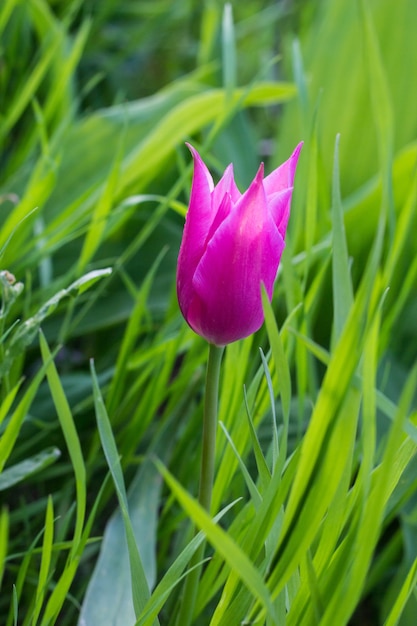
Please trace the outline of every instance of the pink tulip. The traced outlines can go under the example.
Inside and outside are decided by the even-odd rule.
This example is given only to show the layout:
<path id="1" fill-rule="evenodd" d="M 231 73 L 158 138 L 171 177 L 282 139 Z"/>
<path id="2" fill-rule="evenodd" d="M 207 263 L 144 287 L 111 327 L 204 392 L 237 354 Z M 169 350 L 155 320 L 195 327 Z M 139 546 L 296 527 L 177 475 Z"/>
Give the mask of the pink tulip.
<path id="1" fill-rule="evenodd" d="M 260 328 L 264 319 L 261 297 L 261 284 L 264 283 L 270 301 L 282 253 L 285 245 L 284 240 L 288 221 L 296 167 L 302 144 L 299 144 L 289 159 L 265 178 L 262 163 L 250 187 L 241 195 L 235 183 L 232 164 L 227 167 L 216 187 L 208 170 L 197 151 L 189 145 L 194 161 L 194 172 L 190 199 L 178 261 L 177 274 L 177 291 L 180 308 L 185 319 L 192 329 L 211 343 L 222 346 L 248 336 Z"/>

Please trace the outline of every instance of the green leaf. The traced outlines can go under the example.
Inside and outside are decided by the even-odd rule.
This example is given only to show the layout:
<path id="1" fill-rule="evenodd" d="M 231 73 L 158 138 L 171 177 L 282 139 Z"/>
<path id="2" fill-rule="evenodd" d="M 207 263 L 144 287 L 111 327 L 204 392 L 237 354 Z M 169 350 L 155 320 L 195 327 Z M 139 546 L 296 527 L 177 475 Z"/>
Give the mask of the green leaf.
<path id="1" fill-rule="evenodd" d="M 246 389 L 244 391 L 245 397 L 245 401 L 246 411 L 250 433 L 252 447 L 255 457 L 258 472 L 262 490 L 265 490 L 270 481 L 271 473 L 266 460 L 259 441 L 248 404 Z"/>
<path id="2" fill-rule="evenodd" d="M 77 498 L 76 521 L 74 533 L 74 538 L 71 552 L 74 555 L 78 548 L 81 539 L 85 517 L 86 505 L 86 470 L 80 443 L 71 410 L 66 397 L 58 372 L 54 363 L 46 340 L 42 332 L 40 335 L 40 344 L 41 352 L 46 371 L 47 378 L 50 390 L 71 460 L 75 477 L 76 494 Z"/>
<path id="3" fill-rule="evenodd" d="M 114 202 L 120 171 L 122 156 L 123 139 L 120 139 L 120 143 L 110 172 L 108 176 L 103 190 L 92 212 L 90 224 L 84 242 L 80 255 L 78 263 L 78 273 L 83 272 L 88 264 L 92 259 L 100 244 L 107 225 L 107 221 Z"/>
<path id="4" fill-rule="evenodd" d="M 236 73 L 236 54 L 234 30 L 232 7 L 231 3 L 225 3 L 223 12 L 222 29 L 222 46 L 223 68 L 223 83 L 226 95 L 226 99 L 230 99 L 237 84 Z"/>
<path id="5" fill-rule="evenodd" d="M 394 604 L 387 618 L 384 623 L 384 626 L 397 626 L 408 599 L 415 590 L 417 582 L 417 558 L 413 563 L 402 586 L 400 591 L 397 596 Z"/>
<path id="6" fill-rule="evenodd" d="M 392 174 L 394 142 L 394 121 L 391 100 L 387 78 L 382 59 L 381 52 L 373 22 L 372 15 L 366 0 L 361 0 L 360 4 L 365 51 L 364 55 L 368 70 L 369 87 L 372 103 L 372 109 L 378 142 L 380 167 L 382 179 L 382 198 L 381 211 L 384 215 L 385 220 L 389 226 L 390 244 L 393 240 L 395 228 L 395 212 Z"/>
<path id="7" fill-rule="evenodd" d="M 271 445 L 272 449 L 272 471 L 274 473 L 280 453 L 278 432 L 275 403 L 275 398 L 271 375 L 269 371 L 267 360 L 261 348 L 260 349 L 261 359 L 265 374 L 265 377 L 268 389 L 270 400 L 272 419 L 272 441 Z M 284 459 L 286 456 L 287 434 L 287 429 L 285 429 L 285 443 L 280 466 L 283 467 Z"/>
<path id="8" fill-rule="evenodd" d="M 260 573 L 247 556 L 225 531 L 220 528 L 210 517 L 206 511 L 191 497 L 161 463 L 157 462 L 157 466 L 178 501 L 196 525 L 204 531 L 208 540 L 222 557 L 233 571 L 245 584 L 249 592 L 258 599 L 276 625 L 275 610 L 268 591 Z"/>
<path id="9" fill-rule="evenodd" d="M 106 528 L 98 560 L 89 584 L 80 615 L 79 624 L 88 625 L 100 624 L 102 626 L 122 626 L 135 623 L 135 614 L 133 606 L 128 550 L 126 544 L 123 516 L 118 510 L 112 517 Z M 153 463 L 147 458 L 134 479 L 128 494 L 128 502 L 130 519 L 149 588 L 154 587 L 156 576 L 156 542 L 157 516 L 160 504 L 161 479 Z"/>
<path id="10" fill-rule="evenodd" d="M 5 561 L 7 554 L 8 541 L 9 531 L 9 515 L 8 510 L 4 505 L 0 511 L 0 590 L 1 586 L 3 577 Z"/>
<path id="11" fill-rule="evenodd" d="M 44 377 L 46 369 L 44 365 L 38 372 L 31 382 L 29 386 L 8 420 L 7 425 L 0 440 L 0 473 L 3 469 L 12 451 L 19 434 L 22 425 L 25 418 L 34 399 L 39 386 Z M 17 385 L 7 396 L 6 404 L 13 401 L 14 396 L 18 387 Z"/>
<path id="12" fill-rule="evenodd" d="M 93 383 L 94 402 L 98 428 L 103 449 L 111 473 L 118 498 L 123 521 L 128 549 L 133 603 L 136 618 L 140 615 L 150 597 L 150 592 L 144 568 L 135 537 L 128 509 L 128 501 L 120 461 L 110 423 L 100 390 L 93 362 L 91 362 L 91 372 Z M 156 625 L 159 620 L 155 620 Z"/>
<path id="13" fill-rule="evenodd" d="M 284 419 L 284 423 L 288 428 L 291 399 L 291 380 L 288 362 L 285 353 L 275 317 L 264 287 L 262 288 L 262 300 L 265 317 L 265 323 L 267 331 L 276 370 L 277 379 L 281 397 Z"/>
<path id="14" fill-rule="evenodd" d="M 57 581 L 49 598 L 46 606 L 40 626 L 50 626 L 50 624 L 55 624 L 63 606 L 67 599 L 70 587 L 77 572 L 80 558 L 85 548 L 91 533 L 93 523 L 96 517 L 99 504 L 100 504 L 107 482 L 107 477 L 103 483 L 95 500 L 90 514 L 88 518 L 79 544 L 73 559 L 71 553 L 70 554 L 64 569 L 61 575 Z"/>
<path id="15" fill-rule="evenodd" d="M 325 448 L 321 449 L 320 457 L 314 472 L 314 477 L 305 493 L 294 514 L 292 507 L 294 503 L 296 480 L 294 481 L 289 503 L 285 512 L 283 527 L 280 538 L 278 551 L 275 555 L 269 585 L 275 598 L 280 593 L 308 549 L 317 535 L 324 516 L 329 506 L 347 475 L 350 476 L 355 436 L 361 398 L 359 393 L 354 390 L 350 390 L 338 412 L 337 419 L 329 433 Z M 297 470 L 301 470 L 306 450 L 303 448 Z"/>
<path id="16" fill-rule="evenodd" d="M 0 427 L 7 415 L 12 405 L 21 384 L 19 381 L 9 392 L 5 397 L 0 405 Z"/>
<path id="17" fill-rule="evenodd" d="M 52 464 L 60 457 L 60 451 L 56 448 L 52 447 L 41 452 L 33 456 L 7 468 L 0 475 L 0 491 L 7 489 L 16 484 L 22 481 Z"/>
<path id="18" fill-rule="evenodd" d="M 353 291 L 351 282 L 349 262 L 344 223 L 343 211 L 340 193 L 339 166 L 339 136 L 337 136 L 335 144 L 333 178 L 332 219 L 332 236 L 333 242 L 332 275 L 333 295 L 334 317 L 334 340 L 337 341 L 340 337 L 351 307 L 353 303 Z"/>
<path id="19" fill-rule="evenodd" d="M 135 302 L 122 340 L 117 358 L 114 374 L 108 391 L 107 398 L 108 409 L 110 413 L 115 411 L 120 401 L 123 390 L 122 381 L 126 374 L 130 358 L 132 360 L 132 353 L 136 339 L 141 330 L 141 322 L 147 311 L 147 300 L 158 268 L 162 260 L 166 253 L 166 249 L 162 249 L 156 258 L 152 266 L 146 276 L 140 289 L 135 296 Z M 141 354 L 143 357 L 143 350 Z"/>
<path id="20" fill-rule="evenodd" d="M 22 323 L 18 326 L 8 345 L 5 358 L 0 365 L 0 369 L 7 371 L 13 359 L 29 345 L 32 343 L 43 321 L 53 313 L 61 301 L 75 292 L 81 294 L 91 287 L 94 283 L 102 278 L 110 275 L 112 271 L 110 267 L 104 269 L 91 271 L 75 281 L 70 286 L 59 291 L 45 303 L 41 307 L 33 316 Z"/>
<path id="21" fill-rule="evenodd" d="M 391 426 L 383 452 L 381 463 L 373 472 L 370 492 L 358 513 L 358 524 L 353 526 L 351 532 L 350 552 L 354 554 L 360 554 L 361 558 L 352 558 L 352 564 L 345 576 L 340 576 L 340 572 L 333 592 L 326 606 L 326 610 L 321 623 L 325 626 L 330 626 L 335 623 L 345 623 L 350 617 L 360 598 L 376 545 L 379 538 L 383 520 L 383 514 L 389 498 L 408 464 L 416 453 L 417 445 L 403 435 L 403 424 L 406 419 L 414 396 L 417 379 L 417 367 L 415 367 L 408 378 L 400 399 L 395 419 Z M 362 484 L 358 483 L 360 489 Z"/>
<path id="22" fill-rule="evenodd" d="M 232 439 L 225 426 L 221 421 L 220 425 L 238 461 L 240 469 L 244 478 L 247 487 L 249 491 L 250 495 L 256 509 L 260 505 L 261 497 L 259 492 L 242 458 L 238 452 L 234 444 Z"/>
<path id="23" fill-rule="evenodd" d="M 203 532 L 199 532 L 187 545 L 181 553 L 177 557 L 166 573 L 156 587 L 135 626 L 152 626 L 156 617 L 171 593 L 191 570 L 184 572 L 191 559 L 191 558 L 203 541 L 205 541 L 205 537 Z M 219 522 L 224 515 L 235 506 L 238 501 L 234 501 L 227 506 L 217 515 L 213 518 L 215 523 Z M 80 623 L 79 626 L 84 626 Z"/>
<path id="24" fill-rule="evenodd" d="M 53 501 L 51 496 L 49 496 L 47 506 L 45 524 L 44 538 L 42 548 L 42 555 L 36 592 L 36 597 L 34 610 L 32 616 L 32 623 L 36 624 L 41 611 L 41 610 L 46 593 L 50 571 L 54 531 L 54 520 Z"/>

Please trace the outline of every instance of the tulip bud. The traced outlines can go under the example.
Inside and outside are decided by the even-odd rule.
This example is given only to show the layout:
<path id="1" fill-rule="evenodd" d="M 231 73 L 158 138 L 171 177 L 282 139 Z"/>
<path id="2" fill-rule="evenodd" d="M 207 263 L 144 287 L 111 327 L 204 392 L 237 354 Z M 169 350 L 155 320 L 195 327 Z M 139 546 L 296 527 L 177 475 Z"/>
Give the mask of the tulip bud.
<path id="1" fill-rule="evenodd" d="M 177 292 L 180 309 L 189 326 L 210 343 L 222 346 L 248 336 L 259 329 L 264 319 L 261 296 L 261 284 L 264 283 L 270 301 L 282 253 L 285 245 L 284 241 L 289 216 L 295 171 L 302 144 L 299 144 L 290 158 L 265 178 L 262 163 L 250 187 L 242 195 L 235 184 L 232 164 L 227 167 L 216 187 L 209 172 L 196 149 L 189 145 L 194 161 L 194 171 L 190 199 L 177 266 Z"/>

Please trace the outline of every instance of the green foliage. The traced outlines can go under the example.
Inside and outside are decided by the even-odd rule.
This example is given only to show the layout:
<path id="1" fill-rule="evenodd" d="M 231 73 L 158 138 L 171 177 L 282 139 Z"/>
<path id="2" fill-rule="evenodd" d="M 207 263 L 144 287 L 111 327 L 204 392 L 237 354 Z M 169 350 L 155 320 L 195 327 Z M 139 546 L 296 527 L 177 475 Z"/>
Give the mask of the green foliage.
<path id="1" fill-rule="evenodd" d="M 148 1 L 7 0 L 0 5 L 0 611 L 5 626 L 176 625 L 181 593 L 193 556 L 207 540 L 193 623 L 218 626 L 245 623 L 297 626 L 358 624 L 414 625 L 417 606 L 417 460 L 416 278 L 417 129 L 415 112 L 417 56 L 415 44 L 416 4 L 413 0 L 350 0 L 294 3 L 291 15 L 285 3 L 253 1 L 245 3 Z M 271 305 L 264 294 L 265 326 L 257 335 L 226 347 L 222 367 L 212 519 L 197 503 L 206 345 L 181 320 L 175 296 L 175 265 L 190 189 L 191 163 L 183 142 L 191 139 L 215 173 L 233 161 L 241 189 L 252 179 L 260 160 L 270 169 L 287 156 L 301 138 L 305 141 L 297 174 L 287 245 Z"/>

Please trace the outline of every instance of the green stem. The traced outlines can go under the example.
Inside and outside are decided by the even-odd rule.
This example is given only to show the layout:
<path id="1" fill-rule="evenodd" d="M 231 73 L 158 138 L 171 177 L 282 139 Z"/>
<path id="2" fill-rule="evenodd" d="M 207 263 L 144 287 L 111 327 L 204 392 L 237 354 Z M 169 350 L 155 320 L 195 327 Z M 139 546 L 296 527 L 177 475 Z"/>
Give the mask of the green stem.
<path id="1" fill-rule="evenodd" d="M 215 453 L 218 407 L 218 395 L 221 360 L 224 348 L 210 344 L 206 376 L 202 441 L 202 450 L 198 502 L 210 513 L 214 475 Z M 202 566 L 201 563 L 204 557 L 205 542 L 202 542 L 190 562 L 190 567 L 195 567 L 188 575 L 185 583 L 183 596 L 177 621 L 178 626 L 190 626 L 193 616 Z"/>

